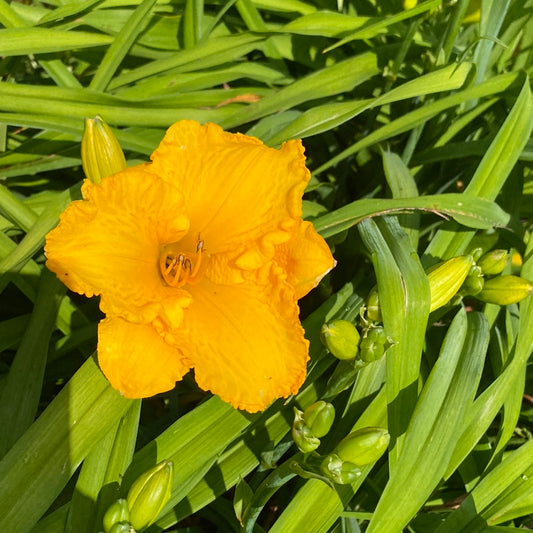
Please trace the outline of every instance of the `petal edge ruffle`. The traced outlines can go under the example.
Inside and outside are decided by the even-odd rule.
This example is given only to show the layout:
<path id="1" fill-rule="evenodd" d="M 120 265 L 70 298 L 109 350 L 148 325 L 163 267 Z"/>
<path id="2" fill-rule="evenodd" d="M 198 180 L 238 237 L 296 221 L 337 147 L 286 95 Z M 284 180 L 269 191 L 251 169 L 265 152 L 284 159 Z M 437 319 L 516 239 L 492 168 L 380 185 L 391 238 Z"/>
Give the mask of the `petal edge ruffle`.
<path id="1" fill-rule="evenodd" d="M 305 379 L 308 356 L 308 344 L 298 317 L 298 307 L 293 297 L 293 291 L 281 280 L 272 280 L 278 284 L 273 291 L 268 284 L 263 285 L 247 283 L 232 286 L 216 285 L 206 280 L 191 289 L 193 302 L 185 315 L 182 325 L 176 333 L 181 348 L 185 356 L 192 361 L 198 386 L 211 391 L 236 408 L 254 412 L 264 409 L 274 400 L 297 392 Z"/>
<path id="2" fill-rule="evenodd" d="M 71 290 L 89 296 L 102 294 L 101 307 L 106 314 L 122 316 L 134 322 L 150 322 L 158 315 L 160 302 L 178 294 L 163 283 L 159 270 L 159 252 L 161 243 L 169 239 L 176 240 L 182 237 L 188 229 L 188 220 L 183 214 L 181 195 L 171 185 L 144 171 L 143 166 L 128 169 L 120 173 L 102 180 L 101 184 L 95 185 L 85 182 L 83 192 L 86 199 L 73 202 L 61 215 L 59 225 L 47 235 L 45 250 L 47 265 Z"/>
<path id="3" fill-rule="evenodd" d="M 151 325 L 139 324 L 133 324 L 120 318 L 106 318 L 100 322 L 98 330 L 98 358 L 101 370 L 114 388 L 118 390 L 127 398 L 144 398 L 173 389 L 176 383 L 189 371 L 189 367 L 178 349 L 167 344 Z"/>
<path id="4" fill-rule="evenodd" d="M 199 236 L 204 242 L 206 252 L 213 254 L 229 251 L 262 238 L 266 234 L 279 230 L 282 225 L 301 216 L 301 199 L 310 174 L 306 166 L 303 146 L 300 140 L 288 141 L 278 150 L 266 146 L 258 139 L 240 134 L 232 134 L 224 131 L 218 125 L 210 123 L 202 125 L 194 121 L 183 120 L 171 126 L 159 146 L 152 155 L 152 163 L 147 169 L 175 186 L 183 193 L 184 202 L 194 233 L 189 236 L 190 242 L 184 242 L 185 247 L 193 249 Z"/>

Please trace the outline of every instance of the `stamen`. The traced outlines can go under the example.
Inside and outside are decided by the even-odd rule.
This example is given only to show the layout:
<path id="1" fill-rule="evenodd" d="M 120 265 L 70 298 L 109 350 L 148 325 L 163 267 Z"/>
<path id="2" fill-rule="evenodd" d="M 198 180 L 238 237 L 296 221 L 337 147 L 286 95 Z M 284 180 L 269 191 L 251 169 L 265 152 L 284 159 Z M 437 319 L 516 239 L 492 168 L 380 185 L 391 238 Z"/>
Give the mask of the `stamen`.
<path id="1" fill-rule="evenodd" d="M 204 244 L 202 240 L 199 240 L 197 246 L 196 252 L 197 258 L 194 267 L 193 271 L 191 273 L 191 277 L 194 277 L 198 273 L 201 263 L 203 248 Z"/>
<path id="2" fill-rule="evenodd" d="M 176 287 L 180 287 L 190 282 L 193 282 L 198 275 L 202 264 L 202 260 L 204 244 L 199 235 L 199 238 L 195 253 L 179 252 L 175 250 L 174 245 L 166 246 L 163 248 L 160 256 L 160 269 L 162 277 L 169 286 Z"/>
<path id="3" fill-rule="evenodd" d="M 176 259 L 178 258 L 172 258 L 172 259 L 169 263 L 164 272 L 166 276 L 167 276 L 176 265 L 178 260 Z M 165 258 L 165 263 L 168 258 L 166 256 Z"/>
<path id="4" fill-rule="evenodd" d="M 183 254 L 180 254 L 177 259 L 177 263 L 178 265 L 175 272 L 172 277 L 171 280 L 172 278 L 173 283 L 170 284 L 173 286 L 177 286 L 180 281 L 180 277 L 182 270 L 183 265 L 185 258 Z M 173 258 L 173 263 L 175 262 L 175 258 Z"/>

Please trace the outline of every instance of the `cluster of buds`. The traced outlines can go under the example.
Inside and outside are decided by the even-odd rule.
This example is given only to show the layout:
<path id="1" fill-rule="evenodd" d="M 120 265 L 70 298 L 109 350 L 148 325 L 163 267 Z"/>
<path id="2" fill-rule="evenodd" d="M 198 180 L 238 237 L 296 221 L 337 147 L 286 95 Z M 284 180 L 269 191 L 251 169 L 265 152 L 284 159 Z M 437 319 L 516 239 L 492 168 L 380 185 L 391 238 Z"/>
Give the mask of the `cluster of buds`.
<path id="1" fill-rule="evenodd" d="M 340 441 L 332 452 L 323 456 L 314 451 L 320 444 L 320 438 L 328 433 L 334 420 L 335 412 L 332 404 L 322 401 L 317 401 L 304 411 L 295 409 L 295 417 L 292 429 L 293 438 L 299 449 L 304 454 L 302 460 L 294 462 L 291 467 L 296 473 L 305 478 L 317 478 L 329 484 L 349 484 L 356 480 L 361 474 L 361 467 L 375 462 L 385 453 L 390 439 L 388 432 L 382 428 L 369 427 L 360 429 L 353 432 Z"/>
<path id="2" fill-rule="evenodd" d="M 482 302 L 503 305 L 517 303 L 533 293 L 533 283 L 516 275 L 506 275 L 502 274 L 509 262 L 510 254 L 505 250 L 493 250 L 484 254 L 477 248 L 470 254 L 455 257 L 433 266 L 426 271 L 430 292 L 430 313 L 451 304 L 457 304 L 464 296 L 473 297 Z M 346 320 L 337 319 L 326 322 L 321 329 L 321 341 L 331 354 L 340 360 L 328 383 L 324 398 L 330 398 L 352 385 L 358 372 L 367 365 L 381 358 L 394 343 L 393 339 L 388 336 L 382 322 L 382 315 L 378 290 L 375 286 L 370 292 L 365 303 L 362 307 L 356 324 Z"/>
<path id="3" fill-rule="evenodd" d="M 533 284 L 527 280 L 518 276 L 502 274 L 510 259 L 508 250 L 496 249 L 482 255 L 478 249 L 472 253 L 476 259 L 461 289 L 461 294 L 474 297 L 482 302 L 500 305 L 508 305 L 519 302 L 533 293 Z"/>
<path id="4" fill-rule="evenodd" d="M 392 345 L 391 339 L 388 338 L 382 326 L 361 316 L 361 334 L 353 323 L 349 321 L 339 319 L 328 322 L 323 325 L 321 329 L 321 341 L 331 354 L 340 360 L 347 361 L 355 360 L 360 363 L 359 367 L 377 360 L 383 356 L 388 348 Z M 378 310 L 378 302 L 373 309 Z M 380 316 L 377 310 L 374 316 Z M 377 303 L 377 292 L 374 292 L 376 299 Z"/>
<path id="5" fill-rule="evenodd" d="M 391 437 L 385 428 L 367 427 L 354 431 L 340 441 L 333 452 L 325 456 L 321 463 L 321 470 L 323 474 L 337 484 L 349 484 L 356 480 L 361 474 L 361 467 L 374 463 L 384 454 L 388 446 Z"/>
<path id="6" fill-rule="evenodd" d="M 497 249 L 481 255 L 480 249 L 476 249 L 471 254 L 458 256 L 442 262 L 428 269 L 426 273 L 428 278 L 431 299 L 430 313 L 464 296 L 472 296 L 483 302 L 501 305 L 507 305 L 519 302 L 533 293 L 533 284 L 527 280 L 518 276 L 502 274 L 509 261 L 510 255 L 507 250 Z M 365 313 L 368 320 L 378 323 L 382 321 L 378 290 L 373 288 L 366 301 Z M 359 346 L 362 353 L 363 342 Z"/>
<path id="7" fill-rule="evenodd" d="M 292 428 L 292 433 L 293 439 L 299 449 L 304 453 L 310 453 L 320 446 L 320 438 L 326 435 L 329 431 L 333 423 L 335 416 L 335 410 L 332 404 L 324 401 L 317 401 L 302 412 L 294 407 L 295 416 Z"/>
<path id="8" fill-rule="evenodd" d="M 144 530 L 154 523 L 163 508 L 170 498 L 172 489 L 174 471 L 172 462 L 165 460 L 144 473 L 135 480 L 130 489 L 126 499 L 120 499 L 116 501 L 107 509 L 103 519 L 103 528 L 105 533 L 136 533 Z"/>

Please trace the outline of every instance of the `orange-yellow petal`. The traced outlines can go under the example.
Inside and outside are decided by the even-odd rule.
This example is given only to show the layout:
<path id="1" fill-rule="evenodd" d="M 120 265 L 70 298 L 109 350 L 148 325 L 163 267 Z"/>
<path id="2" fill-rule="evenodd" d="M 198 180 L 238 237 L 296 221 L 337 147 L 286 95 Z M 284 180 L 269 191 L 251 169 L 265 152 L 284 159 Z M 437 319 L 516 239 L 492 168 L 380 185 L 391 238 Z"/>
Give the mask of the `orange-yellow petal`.
<path id="1" fill-rule="evenodd" d="M 127 398 L 144 398 L 173 389 L 176 381 L 180 380 L 189 368 L 179 350 L 167 344 L 151 325 L 141 324 L 134 324 L 120 318 L 107 318 L 100 322 L 98 330 L 98 357 L 101 370 L 114 388 L 118 390 Z"/>
<path id="2" fill-rule="evenodd" d="M 318 285 L 321 279 L 334 267 L 336 263 L 326 242 L 316 231 L 311 223 L 307 221 L 301 221 L 291 241 L 286 245 L 279 246 L 276 259 L 287 271 L 287 281 L 294 287 L 297 299 L 301 298 Z"/>
<path id="3" fill-rule="evenodd" d="M 265 234 L 280 231 L 281 225 L 287 232 L 301 215 L 301 198 L 310 175 L 306 167 L 301 141 L 289 141 L 278 150 L 266 146 L 258 139 L 244 135 L 225 132 L 217 125 L 210 123 L 203 126 L 194 121 L 182 121 L 173 125 L 167 132 L 160 145 L 152 155 L 152 165 L 147 169 L 176 186 L 183 193 L 187 216 L 190 220 L 191 234 L 185 239 L 187 248 L 193 248 L 199 235 L 204 242 L 206 252 L 211 254 L 230 251 L 245 244 L 262 238 Z"/>
<path id="4" fill-rule="evenodd" d="M 274 276 L 270 277 L 271 284 L 245 283 L 231 286 L 214 284 L 206 279 L 191 288 L 193 300 L 185 315 L 182 325 L 175 333 L 181 350 L 194 366 L 196 381 L 201 388 L 211 391 L 236 408 L 254 412 L 264 409 L 274 400 L 297 392 L 305 379 L 308 356 L 308 344 L 298 318 L 298 307 L 294 299 L 292 288 Z"/>
<path id="5" fill-rule="evenodd" d="M 160 243 L 180 239 L 188 229 L 188 219 L 184 216 L 182 198 L 178 191 L 168 183 L 143 170 L 144 166 L 129 169 L 103 180 L 98 186 L 86 181 L 83 187 L 84 200 L 73 202 L 61 216 L 59 225 L 47 235 L 45 250 L 48 267 L 73 291 L 90 296 L 102 294 L 101 307 L 106 314 L 121 316 L 135 322 L 150 322 L 160 313 L 160 301 L 177 298 L 186 303 L 187 297 L 185 292 L 167 287 L 162 280 L 159 270 L 159 257 Z"/>

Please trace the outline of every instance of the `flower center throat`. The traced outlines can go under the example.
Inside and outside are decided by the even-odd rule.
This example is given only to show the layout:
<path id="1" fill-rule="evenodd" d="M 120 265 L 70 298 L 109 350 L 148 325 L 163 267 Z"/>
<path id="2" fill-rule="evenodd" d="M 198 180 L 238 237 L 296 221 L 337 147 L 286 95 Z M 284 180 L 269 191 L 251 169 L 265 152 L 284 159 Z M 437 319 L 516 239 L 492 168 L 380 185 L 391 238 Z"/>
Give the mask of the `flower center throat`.
<path id="1" fill-rule="evenodd" d="M 160 271 L 163 278 L 167 285 L 174 287 L 180 287 L 188 283 L 192 283 L 198 279 L 202 262 L 204 243 L 202 240 L 198 239 L 195 253 L 183 252 L 175 250 L 174 245 L 164 246 L 161 251 L 159 261 Z"/>

